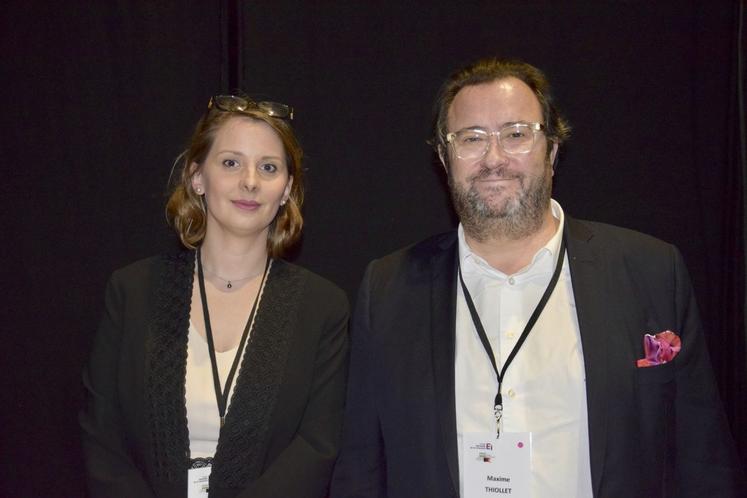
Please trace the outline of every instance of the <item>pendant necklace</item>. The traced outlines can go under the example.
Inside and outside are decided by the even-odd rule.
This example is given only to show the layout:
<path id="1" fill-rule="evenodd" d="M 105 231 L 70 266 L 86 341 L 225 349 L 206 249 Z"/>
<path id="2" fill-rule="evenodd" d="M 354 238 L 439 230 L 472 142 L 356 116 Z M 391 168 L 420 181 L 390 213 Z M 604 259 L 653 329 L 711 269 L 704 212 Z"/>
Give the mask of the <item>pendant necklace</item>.
<path id="1" fill-rule="evenodd" d="M 243 277 L 234 279 L 227 279 L 220 276 L 209 270 L 206 270 L 206 274 L 207 273 L 220 280 L 224 282 L 227 289 L 231 289 L 234 282 L 240 282 L 257 276 L 257 274 L 253 274 L 248 276 Z"/>

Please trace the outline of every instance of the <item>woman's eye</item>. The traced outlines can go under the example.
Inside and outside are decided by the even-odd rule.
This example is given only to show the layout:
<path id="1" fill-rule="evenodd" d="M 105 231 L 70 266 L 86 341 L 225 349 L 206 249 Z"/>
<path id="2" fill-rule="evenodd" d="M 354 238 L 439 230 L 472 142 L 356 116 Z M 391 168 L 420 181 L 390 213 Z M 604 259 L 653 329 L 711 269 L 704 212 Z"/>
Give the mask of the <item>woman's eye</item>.
<path id="1" fill-rule="evenodd" d="M 260 170 L 263 172 L 273 173 L 277 171 L 278 170 L 277 166 L 271 163 L 265 163 L 260 165 Z"/>
<path id="2" fill-rule="evenodd" d="M 239 162 L 233 159 L 226 159 L 223 161 L 223 165 L 229 168 L 235 168 L 239 166 L 240 166 Z"/>

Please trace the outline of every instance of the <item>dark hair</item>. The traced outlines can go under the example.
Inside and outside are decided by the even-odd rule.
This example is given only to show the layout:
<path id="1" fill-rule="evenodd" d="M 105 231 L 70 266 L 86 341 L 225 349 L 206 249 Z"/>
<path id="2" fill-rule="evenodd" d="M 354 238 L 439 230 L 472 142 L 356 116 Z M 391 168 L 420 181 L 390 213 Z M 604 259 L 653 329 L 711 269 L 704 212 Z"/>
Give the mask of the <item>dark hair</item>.
<path id="1" fill-rule="evenodd" d="M 167 219 L 177 232 L 183 245 L 192 249 L 199 245 L 205 236 L 207 223 L 206 213 L 202 198 L 192 188 L 192 177 L 199 171 L 213 144 L 218 130 L 229 120 L 236 117 L 247 118 L 265 122 L 277 133 L 283 144 L 288 165 L 289 175 L 294 177 L 288 201 L 280 207 L 277 215 L 270 226 L 267 243 L 268 254 L 272 257 L 279 257 L 299 238 L 303 224 L 301 209 L 304 197 L 302 164 L 303 151 L 288 121 L 271 116 L 259 108 L 251 108 L 241 111 L 227 111 L 211 108 L 199 120 L 186 150 L 176 159 L 182 163 L 181 175 L 171 193 L 166 206 Z M 197 168 L 190 167 L 197 163 Z"/>
<path id="2" fill-rule="evenodd" d="M 432 142 L 438 149 L 446 146 L 447 122 L 449 108 L 458 92 L 465 87 L 486 83 L 511 77 L 515 77 L 525 83 L 533 92 L 537 98 L 542 109 L 544 124 L 546 128 L 546 137 L 559 145 L 565 141 L 570 135 L 570 126 L 554 106 L 549 83 L 543 72 L 531 65 L 522 61 L 501 59 L 493 57 L 481 59 L 452 73 L 440 88 L 435 104 L 436 121 L 435 126 L 435 135 Z"/>

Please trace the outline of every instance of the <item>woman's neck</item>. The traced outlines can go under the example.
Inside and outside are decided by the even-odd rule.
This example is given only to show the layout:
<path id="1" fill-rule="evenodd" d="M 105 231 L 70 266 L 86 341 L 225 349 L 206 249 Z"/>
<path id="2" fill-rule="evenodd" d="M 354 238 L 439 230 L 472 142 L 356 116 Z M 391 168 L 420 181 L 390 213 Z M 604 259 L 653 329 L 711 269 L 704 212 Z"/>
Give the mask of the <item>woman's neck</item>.
<path id="1" fill-rule="evenodd" d="M 258 237 L 251 239 L 231 239 L 212 237 L 207 233 L 200 248 L 202 263 L 205 269 L 211 273 L 225 279 L 238 279 L 261 273 L 264 269 L 267 257 L 266 237 Z"/>

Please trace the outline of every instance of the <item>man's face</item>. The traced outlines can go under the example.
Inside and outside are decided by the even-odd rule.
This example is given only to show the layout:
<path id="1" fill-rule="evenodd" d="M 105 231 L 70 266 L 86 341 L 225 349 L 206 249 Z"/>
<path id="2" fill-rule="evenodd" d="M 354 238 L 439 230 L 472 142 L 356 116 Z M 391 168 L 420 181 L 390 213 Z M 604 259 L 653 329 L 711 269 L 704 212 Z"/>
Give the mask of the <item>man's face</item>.
<path id="1" fill-rule="evenodd" d="M 526 153 L 507 153 L 499 146 L 497 137 L 491 137 L 489 149 L 482 158 L 465 160 L 457 157 L 452 144 L 448 146 L 448 173 L 451 192 L 457 214 L 468 233 L 479 238 L 480 233 L 496 228 L 503 231 L 503 235 L 516 238 L 530 234 L 541 226 L 542 218 L 549 208 L 553 173 L 551 166 L 558 147 L 547 141 L 543 132 L 538 132 L 533 149 Z M 449 109 L 447 119 L 448 133 L 468 128 L 481 128 L 490 132 L 498 130 L 508 123 L 543 123 L 542 111 L 538 100 L 530 88 L 517 78 L 510 77 L 496 81 L 465 87 L 457 93 Z M 546 152 L 549 143 L 553 148 L 549 157 Z"/>

